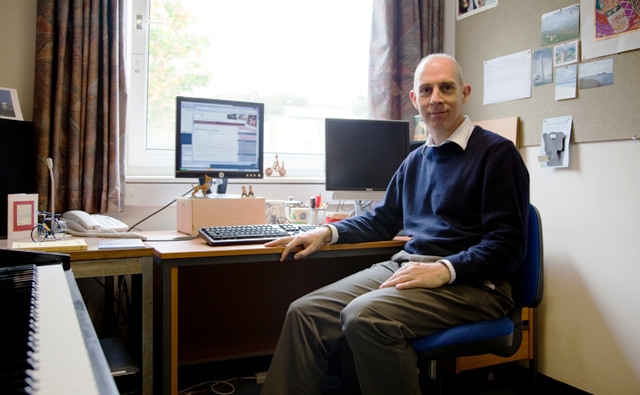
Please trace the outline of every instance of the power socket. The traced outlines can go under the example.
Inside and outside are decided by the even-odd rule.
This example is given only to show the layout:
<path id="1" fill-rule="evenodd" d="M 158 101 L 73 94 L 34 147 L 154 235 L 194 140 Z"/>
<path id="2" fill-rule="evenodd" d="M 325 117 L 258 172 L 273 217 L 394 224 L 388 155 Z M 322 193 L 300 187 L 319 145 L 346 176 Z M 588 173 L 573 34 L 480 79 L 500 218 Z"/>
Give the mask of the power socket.
<path id="1" fill-rule="evenodd" d="M 259 372 L 255 374 L 257 384 L 262 384 L 264 383 L 266 379 L 267 373 L 266 371 L 262 371 L 264 372 Z"/>

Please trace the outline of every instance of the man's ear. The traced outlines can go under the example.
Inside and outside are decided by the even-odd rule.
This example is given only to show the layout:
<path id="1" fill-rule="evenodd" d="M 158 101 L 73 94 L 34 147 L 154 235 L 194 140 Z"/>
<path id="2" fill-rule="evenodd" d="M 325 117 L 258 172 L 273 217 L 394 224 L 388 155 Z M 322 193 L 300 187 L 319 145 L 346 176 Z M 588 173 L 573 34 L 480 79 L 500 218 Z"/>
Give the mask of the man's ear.
<path id="1" fill-rule="evenodd" d="M 462 90 L 463 96 L 463 104 L 465 104 L 469 97 L 471 92 L 471 87 L 469 84 L 465 84 L 467 85 L 464 85 Z"/>
<path id="2" fill-rule="evenodd" d="M 417 98 L 415 93 L 414 90 L 411 90 L 410 93 L 410 99 L 415 109 L 419 110 L 419 108 L 417 104 Z"/>

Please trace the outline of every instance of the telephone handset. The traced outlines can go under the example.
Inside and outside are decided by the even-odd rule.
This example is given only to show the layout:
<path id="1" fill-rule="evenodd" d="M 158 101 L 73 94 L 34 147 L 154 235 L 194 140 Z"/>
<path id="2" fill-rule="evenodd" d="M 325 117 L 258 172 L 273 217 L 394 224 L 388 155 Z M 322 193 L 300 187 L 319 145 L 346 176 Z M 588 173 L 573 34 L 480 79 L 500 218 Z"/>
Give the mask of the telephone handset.
<path id="1" fill-rule="evenodd" d="M 102 215 L 91 215 L 83 211 L 77 210 L 72 210 L 63 214 L 61 219 L 66 223 L 68 233 L 76 236 L 93 237 L 128 238 L 139 238 L 146 241 L 146 237 L 136 233 L 130 232 L 126 232 L 129 226 L 114 218 Z"/>

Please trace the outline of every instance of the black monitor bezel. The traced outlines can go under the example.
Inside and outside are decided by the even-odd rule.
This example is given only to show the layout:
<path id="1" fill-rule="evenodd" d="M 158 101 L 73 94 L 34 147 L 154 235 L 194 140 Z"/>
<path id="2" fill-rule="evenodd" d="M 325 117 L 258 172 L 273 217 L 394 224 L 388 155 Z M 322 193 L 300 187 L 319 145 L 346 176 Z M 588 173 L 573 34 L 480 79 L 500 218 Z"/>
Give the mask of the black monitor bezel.
<path id="1" fill-rule="evenodd" d="M 227 179 L 260 179 L 264 178 L 264 124 L 265 120 L 264 103 L 210 98 L 198 97 L 176 96 L 175 154 L 175 178 L 194 178 L 203 179 L 205 174 L 212 178 Z M 235 106 L 240 107 L 250 107 L 258 109 L 258 159 L 257 161 L 258 171 L 222 171 L 217 169 L 213 169 L 209 171 L 205 169 L 189 170 L 181 170 L 181 157 L 182 153 L 181 134 L 181 108 L 182 102 L 190 102 L 219 105 Z"/>
<path id="2" fill-rule="evenodd" d="M 387 187 L 389 179 L 375 185 L 371 185 L 367 187 L 350 185 L 343 185 L 337 184 L 331 173 L 335 167 L 335 163 L 329 164 L 333 157 L 328 151 L 333 143 L 331 136 L 331 123 L 337 122 L 347 125 L 352 124 L 360 128 L 370 124 L 375 124 L 379 126 L 387 124 L 396 127 L 400 125 L 404 126 L 403 134 L 399 135 L 398 145 L 403 147 L 404 152 L 403 161 L 410 152 L 410 126 L 408 121 L 400 120 L 385 120 L 363 119 L 351 119 L 327 118 L 325 121 L 325 189 L 330 192 L 334 192 L 351 191 L 356 192 L 360 191 L 365 192 L 385 192 Z M 395 165 L 394 174 L 401 162 Z M 356 151 L 353 153 L 362 153 Z"/>

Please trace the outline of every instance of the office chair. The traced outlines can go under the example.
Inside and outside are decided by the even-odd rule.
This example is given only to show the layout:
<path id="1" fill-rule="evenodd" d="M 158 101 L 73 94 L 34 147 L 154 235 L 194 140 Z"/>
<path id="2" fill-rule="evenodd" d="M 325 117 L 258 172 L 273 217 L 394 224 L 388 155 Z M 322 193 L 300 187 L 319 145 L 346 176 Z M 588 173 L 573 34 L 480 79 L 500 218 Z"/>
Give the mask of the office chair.
<path id="1" fill-rule="evenodd" d="M 515 354 L 520 347 L 523 333 L 522 312 L 523 307 L 536 308 L 541 301 L 543 293 L 543 241 L 541 221 L 538 210 L 531 204 L 529 218 L 527 248 L 526 255 L 523 262 L 510 277 L 513 289 L 514 309 L 505 317 L 493 320 L 469 323 L 440 331 L 425 337 L 413 340 L 411 345 L 418 355 L 420 367 L 427 361 L 427 371 L 428 379 L 425 383 L 429 393 L 442 393 L 442 382 L 436 379 L 436 360 L 439 359 L 478 355 L 489 353 L 505 357 L 509 357 Z M 537 338 L 533 345 L 533 359 L 529 359 L 529 368 L 534 391 L 537 380 Z M 536 321 L 534 316 L 534 326 Z"/>

